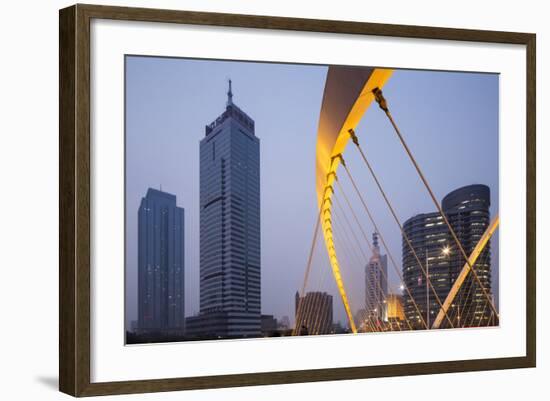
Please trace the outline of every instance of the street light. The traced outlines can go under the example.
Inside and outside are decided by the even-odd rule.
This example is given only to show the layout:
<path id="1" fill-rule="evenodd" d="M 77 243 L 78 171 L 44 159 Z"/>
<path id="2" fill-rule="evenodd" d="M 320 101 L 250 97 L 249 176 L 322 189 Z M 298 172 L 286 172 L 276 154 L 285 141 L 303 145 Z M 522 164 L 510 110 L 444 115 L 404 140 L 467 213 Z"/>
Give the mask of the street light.
<path id="1" fill-rule="evenodd" d="M 429 292 L 429 252 L 427 247 L 425 248 L 426 262 L 426 320 L 428 329 L 430 329 L 430 316 L 429 297 L 430 299 Z M 446 245 L 441 249 L 441 256 L 449 256 L 451 252 L 450 246 Z"/>

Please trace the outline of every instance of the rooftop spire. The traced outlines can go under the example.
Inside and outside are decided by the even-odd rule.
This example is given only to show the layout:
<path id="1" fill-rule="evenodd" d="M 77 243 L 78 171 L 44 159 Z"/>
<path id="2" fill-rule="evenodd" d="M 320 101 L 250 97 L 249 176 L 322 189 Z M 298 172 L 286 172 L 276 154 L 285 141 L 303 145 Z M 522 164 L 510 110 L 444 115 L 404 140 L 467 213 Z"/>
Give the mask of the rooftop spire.
<path id="1" fill-rule="evenodd" d="M 227 105 L 229 105 L 233 104 L 232 100 L 233 96 L 232 89 L 232 81 L 230 78 L 228 81 L 228 91 L 227 93 L 228 97 L 227 101 Z"/>

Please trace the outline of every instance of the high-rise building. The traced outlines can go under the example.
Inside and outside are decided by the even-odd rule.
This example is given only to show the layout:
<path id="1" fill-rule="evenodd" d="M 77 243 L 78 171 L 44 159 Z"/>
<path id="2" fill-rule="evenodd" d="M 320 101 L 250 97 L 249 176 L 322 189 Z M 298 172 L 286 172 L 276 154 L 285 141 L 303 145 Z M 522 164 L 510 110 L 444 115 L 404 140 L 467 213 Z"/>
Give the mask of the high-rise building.
<path id="1" fill-rule="evenodd" d="M 418 214 L 410 218 L 404 224 L 404 230 L 424 270 L 428 272 L 431 283 L 440 302 L 444 302 L 453 284 L 466 262 L 443 219 L 438 212 Z M 469 256 L 490 224 L 490 188 L 484 185 L 469 185 L 452 191 L 442 199 L 442 209 L 466 253 Z M 423 327 L 422 319 L 430 327 L 441 308 L 433 291 L 429 286 L 414 254 L 403 237 L 403 279 L 415 302 L 406 293 L 404 297 L 405 315 L 415 327 Z M 455 327 L 480 326 L 490 324 L 491 310 L 482 289 L 470 273 L 456 297 L 448 314 Z M 491 295 L 491 248 L 489 241 L 473 267 L 485 290 Z M 451 327 L 450 323 L 445 319 L 441 327 Z"/>
<path id="2" fill-rule="evenodd" d="M 252 337 L 261 335 L 261 305 L 260 282 L 261 276 L 260 221 L 260 163 L 259 140 L 255 135 L 255 122 L 234 103 L 230 80 L 226 110 L 213 122 L 205 127 L 205 136 L 200 142 L 200 315 L 188 319 L 190 336 L 209 337 Z"/>
<path id="3" fill-rule="evenodd" d="M 142 198 L 138 214 L 138 330 L 161 332 L 174 331 L 183 332 L 185 323 L 184 312 L 184 209 L 176 206 L 176 196 L 156 189 L 149 188 L 145 197 Z"/>
<path id="4" fill-rule="evenodd" d="M 404 225 L 404 230 L 416 253 L 418 260 L 403 237 L 403 258 L 402 262 L 403 280 L 413 298 L 406 292 L 404 296 L 404 304 L 405 314 L 411 325 L 415 328 L 424 328 L 424 322 L 429 325 L 436 318 L 439 308 L 437 299 L 426 281 L 423 271 L 427 268 L 432 285 L 442 303 L 449 292 L 452 285 L 453 270 L 451 267 L 449 255 L 444 255 L 442 250 L 449 245 L 450 235 L 440 214 L 435 212 L 419 214 L 407 220 Z M 420 260 L 421 268 L 418 261 Z"/>
<path id="5" fill-rule="evenodd" d="M 378 234 L 373 232 L 373 253 L 365 268 L 365 318 L 369 319 L 377 325 L 382 320 L 385 314 L 385 303 L 387 295 L 387 255 L 381 254 L 378 242 Z"/>
<path id="6" fill-rule="evenodd" d="M 307 292 L 304 296 L 300 296 L 298 292 L 295 293 L 295 319 L 296 331 L 299 335 L 328 334 L 332 332 L 333 318 L 333 296 L 325 292 Z"/>

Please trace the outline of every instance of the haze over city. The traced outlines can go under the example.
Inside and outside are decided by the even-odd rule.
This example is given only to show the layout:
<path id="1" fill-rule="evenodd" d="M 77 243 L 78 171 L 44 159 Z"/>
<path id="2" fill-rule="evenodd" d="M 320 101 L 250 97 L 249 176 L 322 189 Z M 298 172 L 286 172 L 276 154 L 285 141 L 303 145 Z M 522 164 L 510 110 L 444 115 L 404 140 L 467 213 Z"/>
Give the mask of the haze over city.
<path id="1" fill-rule="evenodd" d="M 233 102 L 255 121 L 255 133 L 260 141 L 261 246 L 261 313 L 294 319 L 295 293 L 301 287 L 318 211 L 315 184 L 315 154 L 319 116 L 327 70 L 325 66 L 221 61 L 128 56 L 126 64 L 126 325 L 137 318 L 137 219 L 139 204 L 150 187 L 176 195 L 178 206 L 185 209 L 185 316 L 191 316 L 199 312 L 199 141 L 205 137 L 205 126 L 213 121 L 225 110 L 229 77 L 233 82 Z M 396 70 L 384 88 L 384 93 L 409 144 L 439 200 L 456 188 L 472 184 L 486 184 L 491 190 L 491 216 L 498 212 L 499 179 L 498 168 L 498 74 Z M 402 222 L 419 213 L 431 212 L 436 210 L 379 107 L 370 107 L 356 130 Z M 344 157 L 370 200 L 370 205 L 391 251 L 400 263 L 402 252 L 401 234 L 376 189 L 356 150 L 349 145 Z M 346 316 L 330 273 L 325 246 L 320 239 L 315 248 L 313 276 L 309 279 L 312 290 L 321 289 L 333 295 L 334 320 L 346 325 Z M 364 265 L 352 270 L 349 263 L 344 273 L 354 313 L 364 302 Z M 498 305 L 498 233 L 492 240 L 492 288 Z M 388 268 L 390 291 L 399 293 L 399 280 Z"/>

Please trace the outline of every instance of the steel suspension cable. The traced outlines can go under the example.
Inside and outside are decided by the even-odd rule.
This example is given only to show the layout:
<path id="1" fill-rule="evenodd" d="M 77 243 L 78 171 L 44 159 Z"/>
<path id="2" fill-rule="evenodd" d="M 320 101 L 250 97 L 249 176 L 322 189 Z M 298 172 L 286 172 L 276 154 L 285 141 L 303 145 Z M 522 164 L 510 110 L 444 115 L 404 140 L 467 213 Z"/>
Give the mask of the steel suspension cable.
<path id="1" fill-rule="evenodd" d="M 332 245 L 329 245 L 328 250 L 330 254 L 331 251 L 334 255 L 336 252 L 336 241 L 338 240 L 339 243 L 339 238 L 336 234 L 335 229 L 336 231 L 336 227 L 334 227 L 334 231 L 332 231 L 333 241 L 332 240 Z M 355 325 L 354 320 L 353 322 L 353 316 L 351 312 L 352 308 L 351 309 L 351 304 L 348 299 L 348 305 L 350 312 L 351 318 L 352 320 L 348 323 L 350 323 L 350 328 L 353 332 L 352 324 Z M 341 267 L 342 269 L 342 273 L 348 270 L 346 269 L 348 268 L 344 269 L 345 265 L 343 263 Z M 347 261 L 347 256 L 346 259 Z"/>
<path id="2" fill-rule="evenodd" d="M 322 306 L 323 302 L 323 298 L 321 294 L 319 294 L 318 299 L 315 306 L 315 296 L 313 293 L 311 302 L 314 303 L 313 312 L 314 319 L 312 325 L 312 334 L 315 334 L 315 330 L 317 327 L 317 334 L 319 334 L 321 322 L 317 324 L 320 317 L 320 313 Z M 322 269 L 319 279 L 317 288 L 319 293 L 321 293 L 328 273 L 329 269 Z"/>
<path id="3" fill-rule="evenodd" d="M 485 265 L 489 257 L 489 252 L 485 251 L 482 260 L 476 261 L 473 266 L 474 270 L 476 266 Z M 469 325 L 463 327 L 473 327 L 473 322 L 474 324 L 476 314 L 477 314 L 480 302 L 479 303 L 476 299 L 475 304 L 476 304 Z M 475 286 L 470 286 L 466 299 L 470 299 L 472 287 L 474 288 L 474 293 L 477 293 L 477 285 L 473 285 Z M 466 317 L 470 313 L 473 306 L 473 300 L 470 304 L 467 314 L 465 315 Z M 485 301 L 483 309 L 481 313 L 485 313 L 485 309 L 487 305 L 487 299 Z"/>
<path id="4" fill-rule="evenodd" d="M 312 291 L 310 296 L 309 309 L 307 309 L 311 311 L 311 316 L 307 316 L 305 320 L 309 317 L 309 321 L 311 322 L 310 330 L 311 328 L 311 334 L 308 329 L 308 334 L 314 335 L 317 327 L 317 322 L 322 305 L 322 297 L 320 294 L 316 294 L 316 291 Z M 320 293 L 324 283 L 327 275 L 328 269 L 322 269 L 319 275 L 318 280 L 318 285 L 313 289 L 317 288 Z M 321 221 L 319 218 L 319 222 Z"/>
<path id="5" fill-rule="evenodd" d="M 362 265 L 361 262 L 361 258 L 355 249 L 355 248 L 350 246 L 350 248 L 354 250 L 354 252 L 353 252 L 355 256 L 359 261 L 359 265 L 363 266 Z M 342 229 L 342 233 L 343 231 L 346 238 L 346 243 L 349 244 L 351 239 L 346 230 Z M 359 248 L 363 254 L 366 263 L 367 261 L 368 263 L 368 259 L 362 250 L 359 243 Z M 378 286 L 378 290 L 382 293 L 383 293 L 383 289 L 381 287 L 379 282 L 377 281 Z M 365 305 L 365 310 L 367 310 L 367 307 L 366 300 L 365 298 L 364 307 Z M 336 203 L 339 204 L 338 198 L 334 197 L 336 199 Z M 344 219 L 347 220 L 347 219 L 344 214 Z M 334 210 L 336 216 L 336 209 L 335 211 Z M 374 325 L 377 327 L 379 326 Z"/>
<path id="6" fill-rule="evenodd" d="M 463 309 L 461 313 L 460 311 L 460 307 L 462 304 L 462 298 L 463 298 L 467 288 L 469 289 L 472 288 L 465 285 L 464 285 L 460 292 L 455 298 L 455 302 L 459 306 L 455 308 L 454 306 L 446 312 L 449 314 L 451 321 L 453 321 L 456 327 L 460 327 L 461 320 L 460 320 L 464 315 L 464 311 Z M 461 263 L 459 260 L 458 264 L 461 265 Z"/>
<path id="7" fill-rule="evenodd" d="M 340 154 L 341 161 L 343 165 L 359 199 L 369 218 L 375 230 L 380 236 L 381 241 L 385 249 L 389 256 L 396 273 L 400 279 L 404 286 L 418 314 L 419 319 L 424 327 L 428 330 L 428 327 L 422 313 L 421 313 L 417 303 L 412 295 L 408 286 L 405 282 L 401 273 L 398 268 L 392 253 L 376 223 L 373 216 L 356 184 L 343 159 Z M 350 206 L 351 204 L 349 200 L 346 196 L 346 201 Z M 342 188 L 338 180 L 337 183 L 343 193 Z M 364 231 L 362 235 L 365 235 Z M 354 217 L 357 219 L 357 216 Z"/>
<path id="8" fill-rule="evenodd" d="M 464 311 L 463 316 L 463 323 L 462 328 L 471 327 L 475 319 L 475 315 L 478 309 L 479 305 L 478 301 L 470 299 L 473 292 L 474 296 L 477 292 L 478 287 L 476 283 L 471 279 L 470 285 L 467 290 L 466 296 L 463 298 L 467 301 L 467 306 Z M 474 308 L 473 315 L 472 312 L 472 308 Z M 474 262 L 473 269 L 476 265 Z M 475 307 L 473 306 L 475 302 Z M 466 321 L 469 320 L 469 323 Z"/>
<path id="9" fill-rule="evenodd" d="M 308 334 L 315 334 L 315 329 L 317 325 L 317 321 L 322 304 L 322 300 L 320 296 L 321 290 L 324 284 L 326 273 L 326 269 L 322 269 L 322 270 L 318 278 L 318 283 L 317 287 L 314 287 L 310 293 L 310 307 L 311 313 L 309 317 L 310 326 L 311 332 Z"/>
<path id="10" fill-rule="evenodd" d="M 347 243 L 352 242 L 350 241 L 352 235 L 357 245 L 357 249 L 358 247 L 363 258 L 364 264 L 361 264 L 361 256 L 355 250 L 356 248 L 350 246 L 358 260 L 361 266 L 365 266 L 369 263 L 369 259 L 365 253 L 361 245 L 343 208 L 338 198 L 335 196 L 336 203 L 347 225 L 347 230 L 343 230 L 346 237 Z M 377 291 L 373 287 L 373 291 L 376 291 L 377 296 L 384 293 L 385 292 L 382 288 L 379 280 L 375 280 L 378 288 Z M 377 265 L 379 273 L 384 276 L 386 283 L 388 282 L 387 277 L 384 272 L 380 265 Z M 368 310 L 367 305 L 366 296 L 364 301 L 365 310 Z M 387 301 L 385 299 L 381 302 L 378 298 L 378 306 Z M 348 234 L 348 230 L 351 232 L 351 236 Z M 374 253 L 373 249 L 370 250 Z M 393 331 L 393 324 L 392 329 Z"/>
<path id="11" fill-rule="evenodd" d="M 457 298 L 459 298 L 457 302 L 458 305 L 462 305 L 463 301 L 469 299 L 474 285 L 473 279 L 469 274 L 465 282 L 465 283 L 461 289 L 459 294 L 457 294 Z M 469 309 L 463 309 L 462 312 L 459 312 L 460 308 L 453 308 L 450 313 L 451 319 L 454 322 L 458 322 L 455 324 L 459 327 L 467 327 L 466 320 L 470 311 Z M 474 268 L 476 266 L 477 260 L 474 264 Z M 461 261 L 459 261 L 459 265 L 462 265 Z"/>
<path id="12" fill-rule="evenodd" d="M 352 266 L 354 264 L 350 255 L 352 255 L 347 246 L 349 242 L 349 237 L 347 242 L 339 239 L 340 244 L 341 242 L 341 247 L 339 248 L 345 248 L 347 252 L 344 255 L 346 259 L 347 263 L 347 265 Z M 381 331 L 379 327 L 373 319 L 372 316 L 367 315 L 368 323 L 370 324 L 372 333 L 373 332 L 377 332 Z M 341 224 L 339 220 L 338 223 L 339 231 L 344 232 Z M 362 305 L 366 306 L 364 300 Z M 349 270 L 348 272 L 348 276 L 350 274 Z M 348 268 L 349 267 L 346 267 L 346 272 Z M 336 210 L 333 211 L 336 212 Z M 354 255 L 357 256 L 357 254 Z"/>
<path id="13" fill-rule="evenodd" d="M 408 246 L 417 262 L 420 269 L 427 281 L 428 285 L 431 289 L 438 304 L 443 310 L 443 305 L 429 278 L 427 273 L 418 256 L 410 240 L 398 218 L 396 213 L 380 183 L 377 176 L 368 161 L 359 145 L 357 138 L 352 130 L 349 131 L 356 146 L 360 151 L 362 157 L 370 172 L 370 173 L 374 180 L 386 203 Z M 348 168 L 342 158 L 342 164 L 358 194 L 361 194 Z M 453 328 L 454 326 L 446 311 L 444 311 L 447 319 Z"/>
<path id="14" fill-rule="evenodd" d="M 367 207 L 367 212 L 375 229 L 375 230 L 380 237 L 385 249 L 389 256 L 390 261 L 404 288 L 406 288 L 409 296 L 411 300 L 415 305 L 417 312 L 421 316 L 418 306 L 415 301 L 410 292 L 403 279 L 391 252 L 387 246 L 384 239 L 382 234 L 379 230 L 376 224 L 373 219 L 369 209 Z M 372 253 L 374 253 L 374 248 L 361 224 L 359 219 L 343 187 L 337 179 L 336 181 L 338 186 L 351 213 L 355 220 L 356 224 L 359 228 Z M 413 330 L 409 320 L 405 314 L 405 320 L 410 330 Z M 383 270 L 380 271 L 384 274 L 386 282 L 390 283 Z"/>
<path id="15" fill-rule="evenodd" d="M 301 312 L 303 300 L 305 295 L 305 291 L 311 268 L 313 256 L 319 232 L 322 207 L 320 209 L 316 222 L 312 241 L 304 275 L 304 279 L 299 296 L 299 300 L 297 310 L 295 314 L 295 326 L 292 335 L 296 335 L 296 331 L 300 323 L 301 326 Z"/>
<path id="16" fill-rule="evenodd" d="M 467 289 L 467 291 L 463 299 L 466 304 L 463 311 L 461 320 L 462 324 L 461 327 L 463 328 L 470 327 L 468 320 L 473 320 L 470 318 L 474 301 L 474 300 L 469 299 L 473 292 L 475 294 L 477 290 L 477 286 L 472 277 L 469 283 L 470 284 Z"/>
<path id="17" fill-rule="evenodd" d="M 477 274 L 473 269 L 470 263 L 469 258 L 464 249 L 454 230 L 450 224 L 447 218 L 435 196 L 429 184 L 407 144 L 389 110 L 386 99 L 383 96 L 382 92 L 379 88 L 375 88 L 373 92 L 375 99 L 379 105 L 380 109 L 384 111 L 395 131 L 402 145 L 428 192 L 433 202 L 448 228 L 452 236 L 470 269 L 472 270 L 474 277 L 478 283 L 484 295 L 489 302 L 494 313 L 498 316 L 496 309 L 492 302 L 488 293 L 479 278 Z"/>
<path id="18" fill-rule="evenodd" d="M 486 300 L 483 308 L 481 312 L 482 320 L 484 315 L 485 317 L 487 307 L 489 302 Z M 494 315 L 493 311 L 491 309 L 491 312 L 487 320 L 487 325 L 485 326 L 489 326 L 491 320 Z M 489 252 L 487 252 L 486 257 L 488 259 L 489 257 Z M 480 326 L 481 326 L 481 321 L 479 322 Z M 487 262 L 487 260 L 486 261 L 484 262 Z"/>
<path id="19" fill-rule="evenodd" d="M 339 198 L 335 197 L 337 205 L 343 216 L 348 226 L 357 245 L 360 250 L 366 264 L 368 264 L 369 260 L 363 249 L 359 240 L 353 228 L 351 223 L 348 218 L 341 203 L 340 202 Z M 379 264 L 377 264 L 379 272 L 383 277 L 386 283 L 388 284 L 389 280 L 386 273 Z M 373 255 L 376 251 L 367 238 L 367 243 Z M 380 282 L 376 280 L 381 294 L 385 293 L 381 287 Z M 410 323 L 407 319 L 408 327 L 411 328 Z M 393 324 L 389 321 L 390 325 L 393 331 Z M 400 332 L 401 328 L 399 324 L 397 324 Z M 340 191 L 343 192 L 341 187 Z M 350 210 L 352 210 L 350 204 Z M 387 298 L 386 301 L 387 304 Z"/>
<path id="20" fill-rule="evenodd" d="M 493 321 L 493 326 L 496 326 L 498 324 L 493 312 L 491 310 L 491 315 L 489 317 L 486 327 L 492 326 L 491 325 L 491 321 Z"/>
<path id="21" fill-rule="evenodd" d="M 353 265 L 351 258 L 351 252 L 349 252 L 349 250 L 347 246 L 343 245 L 347 243 L 346 242 L 341 240 L 339 236 L 335 238 L 337 239 L 341 249 L 346 250 L 343 254 L 347 263 L 345 264 L 351 266 Z M 378 331 L 380 330 L 377 330 L 377 325 L 374 323 L 370 317 L 368 317 L 371 327 L 372 331 Z M 334 226 L 340 229 L 338 230 L 342 232 L 343 232 L 341 224 L 339 218 L 337 221 L 333 221 Z M 350 275 L 348 269 L 347 265 L 345 269 L 349 276 Z M 337 210 L 333 210 L 335 217 L 337 216 L 336 211 Z"/>

